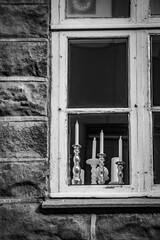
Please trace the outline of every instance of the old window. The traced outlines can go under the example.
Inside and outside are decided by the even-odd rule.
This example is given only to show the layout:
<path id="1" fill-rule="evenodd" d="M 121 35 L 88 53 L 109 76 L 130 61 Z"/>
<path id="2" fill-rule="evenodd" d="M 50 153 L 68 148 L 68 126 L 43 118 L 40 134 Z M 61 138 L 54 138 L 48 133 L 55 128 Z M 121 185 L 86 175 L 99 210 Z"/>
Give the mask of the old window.
<path id="1" fill-rule="evenodd" d="M 160 137 L 159 127 L 160 117 L 159 80 L 159 66 L 160 32 L 158 28 L 159 17 L 157 1 L 125 0 L 121 1 L 109 0 L 57 0 L 52 3 L 52 73 L 51 96 L 51 145 L 50 164 L 51 168 L 50 197 L 106 197 L 159 196 L 160 190 L 159 165 Z"/>
<path id="2" fill-rule="evenodd" d="M 129 17 L 130 8 L 129 5 L 130 0 L 120 0 L 122 1 L 114 0 L 102 0 L 82 1 L 72 0 L 74 1 L 67 0 L 66 5 L 66 14 L 67 18 L 80 17 L 97 17 L 116 18 L 121 17 L 125 18 Z"/>

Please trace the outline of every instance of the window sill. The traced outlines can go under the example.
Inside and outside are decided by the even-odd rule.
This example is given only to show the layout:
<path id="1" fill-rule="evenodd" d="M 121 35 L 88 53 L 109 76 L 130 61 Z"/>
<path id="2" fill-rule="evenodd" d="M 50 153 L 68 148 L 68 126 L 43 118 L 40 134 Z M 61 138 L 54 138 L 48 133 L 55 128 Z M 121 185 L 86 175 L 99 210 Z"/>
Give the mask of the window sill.
<path id="1" fill-rule="evenodd" d="M 107 208 L 129 208 L 144 208 L 142 209 L 151 208 L 160 208 L 160 198 L 125 198 L 117 199 L 119 198 L 109 199 L 72 199 L 67 198 L 65 199 L 48 199 L 42 203 L 42 208 L 43 210 L 56 209 L 80 209 L 85 208 L 89 209 L 94 208 L 94 209 Z"/>

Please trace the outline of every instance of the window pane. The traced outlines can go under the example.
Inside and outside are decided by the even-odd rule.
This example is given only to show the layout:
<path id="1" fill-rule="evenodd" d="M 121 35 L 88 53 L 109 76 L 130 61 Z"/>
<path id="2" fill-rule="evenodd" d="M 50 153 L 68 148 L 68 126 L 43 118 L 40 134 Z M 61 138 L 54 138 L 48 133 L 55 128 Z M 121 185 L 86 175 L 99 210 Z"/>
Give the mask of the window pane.
<path id="1" fill-rule="evenodd" d="M 151 14 L 152 16 L 156 15 L 160 15 L 160 1 L 158 0 L 151 0 Z"/>
<path id="2" fill-rule="evenodd" d="M 153 36 L 152 39 L 152 94 L 153 106 L 160 106 L 160 74 L 160 36 Z"/>
<path id="3" fill-rule="evenodd" d="M 114 18 L 121 17 L 128 18 L 130 14 L 130 1 L 128 0 L 67 0 L 66 2 L 67 6 L 66 11 L 67 9 L 67 17 L 101 17 Z"/>
<path id="4" fill-rule="evenodd" d="M 127 39 L 112 38 L 110 39 L 89 39 L 85 40 L 81 39 L 75 39 L 69 40 L 69 78 L 68 105 L 70 107 L 128 107 L 128 48 Z"/>
<path id="5" fill-rule="evenodd" d="M 128 145 L 129 147 L 128 132 L 128 114 L 93 114 L 78 115 L 74 115 L 69 115 L 69 176 L 69 184 L 74 184 L 72 183 L 73 175 L 73 165 L 74 167 L 73 158 L 74 154 L 73 150 L 73 146 L 75 143 L 75 125 L 78 120 L 79 127 L 79 144 L 81 145 L 80 152 L 81 161 L 80 164 L 84 177 L 82 177 L 83 181 L 82 180 L 83 184 L 88 185 L 93 184 L 92 180 L 91 171 L 91 166 L 85 162 L 92 158 L 98 158 L 97 154 L 100 153 L 100 133 L 103 129 L 104 137 L 104 153 L 106 154 L 105 161 L 105 166 L 109 172 L 108 179 L 106 179 L 105 184 L 113 184 L 118 181 L 117 173 L 118 171 L 117 166 L 114 161 L 118 160 L 112 158 L 119 157 L 119 146 L 120 144 L 120 156 L 122 152 L 122 158 L 120 159 L 124 161 L 124 176 L 123 178 L 124 184 L 129 184 L 129 150 Z M 94 154 L 93 145 L 96 140 L 95 146 L 96 154 Z M 120 141 L 120 135 L 123 138 Z"/>
<path id="6" fill-rule="evenodd" d="M 160 173 L 159 175 L 160 169 L 160 113 L 153 113 L 153 148 L 154 164 L 154 183 L 156 184 L 160 184 Z"/>

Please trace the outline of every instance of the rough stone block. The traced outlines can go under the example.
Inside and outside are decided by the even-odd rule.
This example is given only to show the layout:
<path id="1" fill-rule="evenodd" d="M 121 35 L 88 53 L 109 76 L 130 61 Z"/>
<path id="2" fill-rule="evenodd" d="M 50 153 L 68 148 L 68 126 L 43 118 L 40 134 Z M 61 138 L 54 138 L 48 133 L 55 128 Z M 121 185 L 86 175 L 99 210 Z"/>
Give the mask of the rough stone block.
<path id="1" fill-rule="evenodd" d="M 0 226 L 2 226 L 2 231 L 0 231 L 0 235 L 1 239 L 9 240 L 13 239 L 16 240 L 20 239 L 31 240 L 90 240 L 90 216 L 84 215 L 42 215 L 38 210 L 38 206 L 33 204 L 11 204 L 13 205 L 0 206 Z"/>
<path id="2" fill-rule="evenodd" d="M 27 76 L 46 77 L 47 75 L 47 42 L 24 42 L 14 41 L 10 41 L 8 42 L 0 42 L 0 76 Z"/>
<path id="3" fill-rule="evenodd" d="M 32 5 L 23 4 L 7 5 L 2 3 L 1 5 L 0 3 L 0 37 L 47 37 L 48 32 L 49 28 L 49 14 L 47 5 Z"/>
<path id="4" fill-rule="evenodd" d="M 1 135 L 0 142 L 0 158 L 45 158 L 47 155 L 47 126 L 46 122 L 1 122 L 0 125 L 0 131 Z"/>
<path id="5" fill-rule="evenodd" d="M 107 215 L 101 215 L 97 217 L 96 230 L 96 234 L 97 240 L 107 240 L 105 239 L 112 240 L 125 240 L 123 239 L 132 240 L 146 240 L 148 239 L 157 240 L 159 239 L 160 229 L 160 214 L 117 214 L 111 215 L 113 214 L 109 214 Z"/>
<path id="6" fill-rule="evenodd" d="M 43 195 L 44 193 L 44 189 L 46 189 L 47 177 L 47 164 L 44 162 L 28 162 L 24 163 L 20 162 L 21 163 L 0 163 L 0 196 L 3 197 L 14 197 L 23 199 L 24 198 L 26 199 L 30 198 L 39 197 Z"/>
<path id="7" fill-rule="evenodd" d="M 34 116 L 47 115 L 47 88 L 46 83 L 36 83 L 4 82 L 0 82 L 0 116 Z"/>

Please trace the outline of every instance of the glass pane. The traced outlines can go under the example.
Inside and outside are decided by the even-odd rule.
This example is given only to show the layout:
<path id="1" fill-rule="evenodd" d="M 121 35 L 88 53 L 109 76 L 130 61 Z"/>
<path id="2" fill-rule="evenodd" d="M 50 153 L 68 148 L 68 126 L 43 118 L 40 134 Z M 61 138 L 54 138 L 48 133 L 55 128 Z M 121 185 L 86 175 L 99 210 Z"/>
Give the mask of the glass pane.
<path id="1" fill-rule="evenodd" d="M 67 6 L 66 4 L 67 17 L 97 17 L 116 18 L 120 17 L 127 18 L 128 18 L 130 14 L 130 1 L 128 0 L 67 0 L 66 2 Z"/>
<path id="2" fill-rule="evenodd" d="M 82 184 L 88 185 L 93 184 L 98 184 L 98 175 L 96 179 L 91 174 L 93 163 L 93 159 L 96 159 L 95 163 L 97 168 L 99 166 L 98 153 L 103 152 L 106 154 L 104 165 L 108 172 L 108 177 L 105 178 L 105 182 L 102 184 L 119 184 L 117 175 L 118 171 L 116 162 L 120 160 L 124 162 L 123 176 L 123 180 L 124 184 L 129 184 L 129 156 L 128 123 L 128 114 L 92 114 L 78 115 L 69 115 L 69 165 L 69 184 L 74 184 L 73 167 L 74 169 L 74 144 L 78 142 L 81 145 L 80 152 L 81 161 L 80 161 Z M 76 131 L 77 131 L 76 126 L 78 123 L 79 131 L 78 138 Z M 100 140 L 101 136 L 103 140 L 100 144 Z"/>
<path id="3" fill-rule="evenodd" d="M 160 74 L 160 36 L 153 36 L 152 39 L 152 57 L 151 55 L 152 61 L 152 98 L 153 106 L 160 106 Z"/>
<path id="4" fill-rule="evenodd" d="M 85 39 L 87 40 L 79 39 L 75 39 L 69 40 L 69 80 L 68 87 L 69 85 L 68 98 L 68 107 L 127 107 L 128 105 L 128 46 L 127 39 L 113 38 L 108 39 Z"/>
<path id="5" fill-rule="evenodd" d="M 154 165 L 154 183 L 156 184 L 160 184 L 160 173 L 159 175 L 160 169 L 160 113 L 153 113 L 153 149 Z"/>
<path id="6" fill-rule="evenodd" d="M 151 14 L 152 16 L 156 15 L 160 15 L 160 0 L 151 0 Z"/>

